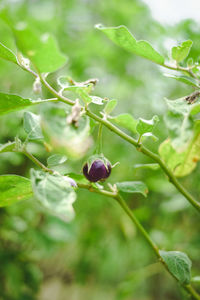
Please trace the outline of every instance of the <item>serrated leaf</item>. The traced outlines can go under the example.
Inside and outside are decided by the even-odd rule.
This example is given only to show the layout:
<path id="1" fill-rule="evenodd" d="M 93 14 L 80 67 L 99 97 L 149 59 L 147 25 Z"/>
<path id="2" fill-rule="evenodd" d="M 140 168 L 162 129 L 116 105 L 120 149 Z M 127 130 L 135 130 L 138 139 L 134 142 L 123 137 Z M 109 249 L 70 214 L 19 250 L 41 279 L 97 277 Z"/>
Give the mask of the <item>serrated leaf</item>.
<path id="1" fill-rule="evenodd" d="M 191 275 L 191 268 L 192 264 L 190 259 L 189 258 L 185 253 L 177 251 L 166 251 L 160 250 L 159 252 L 162 258 L 167 266 L 169 270 L 178 280 L 181 284 L 188 284 L 190 283 Z"/>
<path id="2" fill-rule="evenodd" d="M 30 180 L 26 178 L 20 176 L 14 175 L 1 175 L 0 178 L 0 207 L 7 206 L 13 204 L 14 204 L 20 201 L 29 199 L 33 195 Z"/>
<path id="3" fill-rule="evenodd" d="M 148 189 L 145 183 L 138 181 L 128 181 L 124 182 L 120 182 L 116 183 L 118 190 L 122 192 L 129 193 L 140 193 L 146 197 L 148 192 Z"/>
<path id="4" fill-rule="evenodd" d="M 18 63 L 17 59 L 15 55 L 11 50 L 1 43 L 0 44 L 0 58 L 2 58 L 9 61 L 14 63 L 17 64 L 18 64 Z"/>
<path id="5" fill-rule="evenodd" d="M 133 133 L 136 133 L 136 130 L 137 120 L 134 119 L 133 116 L 127 113 L 125 113 L 114 117 L 110 117 L 110 120 L 119 126 L 128 130 Z"/>
<path id="6" fill-rule="evenodd" d="M 49 167 L 51 167 L 59 165 L 65 163 L 67 161 L 67 157 L 65 155 L 59 154 L 55 154 L 51 155 L 49 158 L 48 156 L 47 163 Z"/>
<path id="7" fill-rule="evenodd" d="M 173 147 L 170 139 L 168 139 L 161 144 L 159 148 L 159 151 L 160 155 L 165 162 L 172 171 L 176 177 L 182 177 L 187 175 L 191 173 L 195 168 L 197 163 L 200 159 L 200 123 L 196 122 L 193 134 L 192 133 L 192 138 L 190 142 L 185 150 L 181 152 L 176 151 Z"/>
<path id="8" fill-rule="evenodd" d="M 63 66 L 66 62 L 66 57 L 61 53 L 59 49 L 56 41 L 53 36 L 49 34 L 45 34 L 40 37 L 36 30 L 31 29 L 28 25 L 24 23 L 23 24 L 19 23 L 14 30 L 14 34 L 16 39 L 16 43 L 19 50 L 27 57 L 28 57 L 35 67 L 42 73 L 53 72 Z"/>
<path id="9" fill-rule="evenodd" d="M 160 168 L 159 164 L 155 163 L 152 163 L 148 164 L 136 164 L 132 167 L 136 170 L 139 169 L 145 169 L 158 170 Z"/>
<path id="10" fill-rule="evenodd" d="M 104 109 L 104 112 L 107 116 L 108 115 L 113 111 L 117 104 L 117 100 L 111 100 L 109 101 L 108 101 Z"/>
<path id="11" fill-rule="evenodd" d="M 140 118 L 139 119 L 137 124 L 136 129 L 140 136 L 148 134 L 153 132 L 154 129 L 159 120 L 158 116 L 156 114 L 151 120 L 147 120 Z"/>
<path id="12" fill-rule="evenodd" d="M 1 144 L 0 145 L 0 153 L 7 152 L 12 152 L 14 149 L 16 145 L 16 143 L 14 142 L 7 142 L 9 143 Z"/>
<path id="13" fill-rule="evenodd" d="M 166 77 L 174 79 L 178 81 L 186 84 L 191 86 L 199 88 L 199 86 L 198 81 L 191 77 L 184 75 L 180 75 L 168 74 L 164 74 Z"/>
<path id="14" fill-rule="evenodd" d="M 182 42 L 183 43 L 179 46 L 175 47 L 172 48 L 172 58 L 178 62 L 180 62 L 184 60 L 188 55 L 192 46 L 193 42 L 190 40 L 189 40 Z"/>
<path id="15" fill-rule="evenodd" d="M 41 139 L 44 138 L 42 132 L 40 125 L 40 117 L 31 112 L 25 112 L 24 115 L 24 129 L 27 134 L 28 134 L 27 139 L 33 140 L 37 139 Z"/>
<path id="16" fill-rule="evenodd" d="M 101 25 L 97 25 L 96 28 L 100 30 L 106 34 L 109 38 L 119 46 L 128 51 L 137 55 L 141 56 L 158 64 L 163 65 L 164 63 L 164 57 L 157 52 L 151 45 L 149 42 L 141 40 L 142 41 L 137 41 L 131 33 L 126 27 L 122 25 L 117 27 L 105 27 Z"/>
<path id="17" fill-rule="evenodd" d="M 37 171 L 33 169 L 31 171 L 31 178 L 34 195 L 41 205 L 50 213 L 59 217 L 65 221 L 70 221 L 74 216 L 74 211 L 72 205 L 76 198 L 76 194 L 74 190 L 71 186 L 68 180 L 64 176 L 56 175 L 52 175 L 41 171 Z"/>

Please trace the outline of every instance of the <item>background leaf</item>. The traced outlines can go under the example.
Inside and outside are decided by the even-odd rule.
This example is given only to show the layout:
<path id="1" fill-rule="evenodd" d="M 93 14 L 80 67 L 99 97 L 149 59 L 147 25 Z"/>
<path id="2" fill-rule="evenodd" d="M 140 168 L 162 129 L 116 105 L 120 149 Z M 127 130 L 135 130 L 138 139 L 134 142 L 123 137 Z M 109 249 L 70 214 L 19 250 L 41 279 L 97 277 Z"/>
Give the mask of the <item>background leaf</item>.
<path id="1" fill-rule="evenodd" d="M 164 261 L 168 267 L 170 272 L 176 277 L 181 284 L 188 284 L 190 283 L 191 275 L 191 268 L 192 264 L 190 260 L 186 254 L 182 252 L 176 251 L 166 251 L 160 250 L 159 252 Z"/>
<path id="2" fill-rule="evenodd" d="M 14 63 L 17 64 L 18 64 L 17 59 L 14 53 L 8 48 L 0 42 L 0 58 L 2 58 L 9 61 Z"/>
<path id="3" fill-rule="evenodd" d="M 151 45 L 151 44 L 146 41 L 140 40 L 142 41 L 137 41 L 134 37 L 126 27 L 122 25 L 117 27 L 105 27 L 101 25 L 98 25 L 95 27 L 102 31 L 114 42 L 119 46 L 130 52 L 143 57 L 161 65 L 164 64 L 164 57 L 159 54 Z"/>
<path id="4" fill-rule="evenodd" d="M 1 144 L 0 145 L 0 153 L 7 152 L 12 152 L 15 147 L 16 143 L 14 142 L 7 142 L 9 143 Z"/>
<path id="5" fill-rule="evenodd" d="M 136 128 L 136 129 L 140 136 L 141 136 L 147 133 L 152 133 L 155 127 L 159 120 L 158 116 L 156 115 L 150 120 L 145 120 L 141 118 L 139 118 Z"/>
<path id="6" fill-rule="evenodd" d="M 106 105 L 104 109 L 105 114 L 108 115 L 113 111 L 117 104 L 117 100 L 110 100 L 110 102 L 109 100 L 107 104 L 106 102 Z"/>
<path id="7" fill-rule="evenodd" d="M 127 113 L 125 113 L 114 117 L 110 117 L 110 120 L 117 125 L 128 130 L 133 133 L 136 133 L 136 130 L 137 120 L 134 119 L 133 116 Z"/>
<path id="8" fill-rule="evenodd" d="M 23 23 L 23 24 L 19 23 L 14 30 L 17 46 L 22 53 L 27 57 L 28 57 L 33 64 L 41 73 L 53 72 L 63 66 L 66 62 L 66 57 L 61 53 L 59 49 L 56 41 L 52 35 L 48 34 L 41 36 L 35 30 L 30 28 L 27 24 Z"/>
<path id="9" fill-rule="evenodd" d="M 174 79 L 178 81 L 186 84 L 191 86 L 199 88 L 199 86 L 198 81 L 191 77 L 184 75 L 180 75 L 168 74 L 164 74 L 166 77 Z"/>
<path id="10" fill-rule="evenodd" d="M 32 191 L 30 180 L 24 177 L 19 176 L 15 175 L 1 175 L 0 178 L 0 196 L 1 194 L 0 201 L 0 207 L 1 207 L 13 204 L 23 200 L 26 200 L 32 197 L 33 194 Z"/>
<path id="11" fill-rule="evenodd" d="M 47 163 L 49 167 L 56 166 L 62 164 L 67 161 L 67 157 L 63 155 L 59 154 L 55 154 L 51 155 L 49 158 L 48 156 Z"/>

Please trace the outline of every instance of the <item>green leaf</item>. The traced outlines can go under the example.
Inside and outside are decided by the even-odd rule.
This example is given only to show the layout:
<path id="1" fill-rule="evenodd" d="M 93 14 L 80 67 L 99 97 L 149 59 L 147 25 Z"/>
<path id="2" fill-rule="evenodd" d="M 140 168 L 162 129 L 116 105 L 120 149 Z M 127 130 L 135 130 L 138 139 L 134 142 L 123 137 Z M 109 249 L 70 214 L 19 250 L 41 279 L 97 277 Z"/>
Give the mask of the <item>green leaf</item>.
<path id="1" fill-rule="evenodd" d="M 92 103 L 99 105 L 103 105 L 105 100 L 103 98 L 96 96 L 90 96 L 91 100 L 92 98 Z"/>
<path id="2" fill-rule="evenodd" d="M 162 258 L 166 264 L 171 274 L 173 274 L 178 280 L 181 284 L 188 284 L 190 283 L 191 275 L 191 268 L 192 264 L 190 259 L 189 258 L 185 253 L 177 251 L 166 251 L 160 250 L 159 252 Z"/>
<path id="3" fill-rule="evenodd" d="M 139 169 L 145 169 L 158 170 L 160 168 L 159 164 L 155 163 L 152 163 L 148 164 L 136 164 L 132 167 L 136 170 Z"/>
<path id="4" fill-rule="evenodd" d="M 178 98 L 180 99 L 173 100 L 165 99 L 168 108 L 168 112 L 164 119 L 169 132 L 169 134 L 171 141 L 172 146 L 178 151 L 176 152 L 181 152 L 188 147 L 188 145 L 191 141 L 193 134 L 193 132 L 194 122 L 190 115 L 194 115 L 200 111 L 200 105 L 199 103 L 189 104 L 188 103 L 185 99 L 186 98 Z"/>
<path id="5" fill-rule="evenodd" d="M 133 116 L 127 113 L 125 113 L 114 117 L 110 117 L 110 120 L 114 123 L 121 127 L 126 129 L 133 133 L 136 133 L 136 130 L 137 120 L 134 119 Z"/>
<path id="6" fill-rule="evenodd" d="M 196 277 L 192 277 L 191 281 L 192 283 L 196 283 L 200 284 L 200 276 L 194 276 Z"/>
<path id="7" fill-rule="evenodd" d="M 11 112 L 17 110 L 24 109 L 29 106 L 32 105 L 32 101 L 29 99 L 25 99 L 17 95 L 10 94 L 0 93 L 0 115 Z"/>
<path id="8" fill-rule="evenodd" d="M 57 175 L 52 175 L 41 171 L 37 171 L 33 169 L 31 171 L 31 178 L 34 195 L 41 205 L 50 213 L 59 217 L 65 221 L 70 221 L 74 216 L 74 212 L 72 204 L 76 199 L 76 194 L 74 190 L 71 186 L 67 179 L 63 176 Z"/>
<path id="9" fill-rule="evenodd" d="M 16 145 L 16 143 L 14 142 L 9 142 L 5 144 L 0 144 L 0 153 L 7 152 L 12 152 L 14 149 Z"/>
<path id="10" fill-rule="evenodd" d="M 59 49 L 56 41 L 53 36 L 49 35 L 50 34 L 45 34 L 41 36 L 34 30 L 30 29 L 28 25 L 24 23 L 22 24 L 20 23 L 14 30 L 16 41 L 17 46 L 22 53 L 27 57 L 28 57 L 35 67 L 42 73 L 51 72 L 55 71 L 61 67 L 66 63 L 66 57 L 61 53 Z"/>
<path id="11" fill-rule="evenodd" d="M 176 177 L 182 177 L 187 175 L 191 173 L 195 168 L 197 164 L 197 163 L 200 159 L 200 122 L 196 122 L 193 134 L 192 133 L 192 138 L 190 142 L 187 146 L 187 148 L 182 151 L 177 151 L 173 148 L 172 143 L 170 139 L 168 139 L 161 144 L 159 148 L 159 151 L 160 155 L 165 162 L 172 171 Z"/>
<path id="12" fill-rule="evenodd" d="M 129 193 L 140 193 L 146 197 L 148 192 L 148 189 L 144 182 L 137 181 L 125 181 L 127 182 L 122 182 L 116 183 L 118 190 L 122 192 Z"/>
<path id="13" fill-rule="evenodd" d="M 66 174 L 71 178 L 75 180 L 76 183 L 81 184 L 89 184 L 89 182 L 85 177 L 85 176 L 81 174 L 70 173 Z"/>
<path id="14" fill-rule="evenodd" d="M 128 51 L 137 55 L 141 56 L 158 64 L 163 65 L 164 63 L 164 57 L 157 52 L 151 45 L 149 42 L 141 40 L 142 41 L 137 41 L 134 37 L 126 27 L 122 25 L 117 27 L 105 27 L 101 25 L 96 25 L 96 28 L 100 30 L 106 34 L 109 38 L 119 46 Z"/>
<path id="15" fill-rule="evenodd" d="M 167 74 L 163 74 L 167 77 L 174 79 L 178 81 L 186 84 L 191 86 L 199 88 L 199 86 L 198 81 L 191 77 L 183 75 L 177 75 Z"/>
<path id="16" fill-rule="evenodd" d="M 58 154 L 55 154 L 51 155 L 49 158 L 48 156 L 47 163 L 49 167 L 51 167 L 59 165 L 65 163 L 67 161 L 67 157 L 64 155 Z"/>
<path id="17" fill-rule="evenodd" d="M 32 190 L 30 180 L 26 178 L 20 176 L 14 175 L 1 175 L 0 178 L 0 196 L 1 194 L 0 201 L 0 207 L 11 205 L 23 200 L 26 200 L 32 197 Z"/>
<path id="18" fill-rule="evenodd" d="M 136 129 L 140 136 L 141 136 L 148 133 L 152 133 L 154 129 L 156 124 L 158 123 L 159 119 L 157 115 L 156 115 L 150 120 L 145 120 L 141 118 L 139 118 L 136 128 Z"/>
<path id="19" fill-rule="evenodd" d="M 104 109 L 104 112 L 107 116 L 108 115 L 113 111 L 117 104 L 117 100 L 111 100 L 109 101 L 108 101 Z"/>
<path id="20" fill-rule="evenodd" d="M 42 139 L 44 138 L 42 132 L 40 125 L 40 117 L 31 112 L 25 112 L 24 115 L 24 129 L 27 134 L 28 134 L 27 139 L 33 140 L 38 139 Z"/>
<path id="21" fill-rule="evenodd" d="M 180 62 L 184 60 L 188 55 L 192 46 L 193 42 L 190 40 L 189 40 L 182 42 L 183 43 L 179 46 L 175 47 L 172 48 L 172 52 L 171 54 L 173 59 L 177 61 L 178 62 Z"/>
<path id="22" fill-rule="evenodd" d="M 17 64 L 18 64 L 18 63 L 17 59 L 15 55 L 11 50 L 1 43 L 0 44 L 0 57 L 4 59 L 14 63 Z"/>

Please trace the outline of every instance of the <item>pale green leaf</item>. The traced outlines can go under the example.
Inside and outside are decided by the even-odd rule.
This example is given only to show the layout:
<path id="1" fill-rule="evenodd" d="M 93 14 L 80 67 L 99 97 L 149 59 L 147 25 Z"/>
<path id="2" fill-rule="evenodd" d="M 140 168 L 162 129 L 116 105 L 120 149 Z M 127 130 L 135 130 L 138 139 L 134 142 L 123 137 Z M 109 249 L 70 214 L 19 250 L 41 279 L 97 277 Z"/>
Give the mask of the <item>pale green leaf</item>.
<path id="1" fill-rule="evenodd" d="M 23 200 L 26 200 L 32 197 L 32 190 L 30 180 L 26 178 L 20 176 L 14 175 L 1 175 L 0 178 L 0 207 L 11 205 Z"/>
<path id="2" fill-rule="evenodd" d="M 40 124 L 40 117 L 35 114 L 31 112 L 25 112 L 24 115 L 24 129 L 27 134 L 28 134 L 27 139 L 33 140 L 37 139 L 41 139 L 44 138 L 42 132 Z"/>
<path id="3" fill-rule="evenodd" d="M 74 211 L 72 205 L 76 198 L 76 194 L 74 190 L 71 186 L 68 180 L 64 176 L 58 175 L 53 175 L 41 171 L 37 171 L 32 169 L 31 172 L 31 178 L 34 195 L 41 205 L 50 213 L 59 217 L 65 221 L 70 221 L 74 216 Z"/>
<path id="4" fill-rule="evenodd" d="M 186 149 L 183 151 L 179 152 L 174 149 L 170 140 L 171 139 L 169 139 L 165 141 L 160 145 L 159 150 L 160 155 L 165 162 L 172 171 L 176 177 L 182 177 L 187 175 L 191 173 L 195 168 L 197 163 L 200 159 L 200 123 L 196 122 L 193 134 L 192 133 L 192 138 Z"/>
<path id="5" fill-rule="evenodd" d="M 105 107 L 104 110 L 105 114 L 108 115 L 113 111 L 117 104 L 117 100 L 113 100 L 115 99 L 111 100 L 107 102 Z"/>
<path id="6" fill-rule="evenodd" d="M 137 41 L 131 33 L 126 27 L 122 25 L 117 27 L 105 27 L 101 25 L 97 25 L 96 27 L 103 32 L 114 42 L 119 46 L 130 52 L 143 57 L 156 63 L 161 65 L 164 64 L 164 57 L 157 52 L 151 45 L 149 42 L 141 40 L 142 41 Z"/>
<path id="7" fill-rule="evenodd" d="M 145 169 L 158 170 L 160 168 L 159 164 L 155 163 L 152 163 L 148 164 L 136 164 L 132 167 L 136 170 L 139 169 Z"/>
<path id="8" fill-rule="evenodd" d="M 19 23 L 14 30 L 16 41 L 17 46 L 22 53 L 27 57 L 28 57 L 35 67 L 42 73 L 51 72 L 55 71 L 61 67 L 66 63 L 66 57 L 61 53 L 59 49 L 56 41 L 53 36 L 49 35 L 50 34 L 45 34 L 41 37 L 35 30 L 31 29 L 28 25 L 24 23 L 23 24 Z"/>
<path id="9" fill-rule="evenodd" d="M 159 120 L 158 116 L 156 114 L 151 120 L 147 120 L 140 118 L 139 119 L 137 124 L 136 129 L 140 136 L 147 134 L 152 133 L 155 127 Z"/>
<path id="10" fill-rule="evenodd" d="M 185 75 L 181 75 L 167 74 L 163 74 L 167 77 L 174 79 L 178 81 L 186 84 L 191 86 L 199 88 L 199 86 L 198 81 L 191 77 Z"/>
<path id="11" fill-rule="evenodd" d="M 65 155 L 59 154 L 55 154 L 51 155 L 49 158 L 48 156 L 47 163 L 49 167 L 51 167 L 59 165 L 65 163 L 67 161 L 67 157 Z"/>
<path id="12" fill-rule="evenodd" d="M 18 64 L 18 63 L 17 59 L 15 55 L 11 50 L 1 43 L 0 44 L 0 58 L 2 58 L 9 61 L 14 63 L 17 64 Z"/>
<path id="13" fill-rule="evenodd" d="M 181 284 L 188 284 L 190 283 L 191 275 L 191 268 L 192 264 L 190 259 L 189 258 L 185 253 L 177 251 L 166 251 L 160 250 L 159 252 L 161 256 L 168 268 L 171 274 L 173 274 Z"/>
<path id="14" fill-rule="evenodd" d="M 116 183 L 118 190 L 122 192 L 129 193 L 140 193 L 146 197 L 148 192 L 148 189 L 144 182 L 137 181 L 128 181 L 124 182 L 120 182 Z"/>
<path id="15" fill-rule="evenodd" d="M 0 153 L 7 152 L 11 152 L 15 149 L 16 143 L 14 142 L 7 142 L 9 143 L 1 144 L 0 145 Z"/>
<path id="16" fill-rule="evenodd" d="M 133 116 L 127 113 L 125 113 L 114 117 L 110 117 L 110 120 L 117 125 L 128 130 L 133 133 L 136 133 L 136 130 L 137 120 L 134 119 Z"/>
<path id="17" fill-rule="evenodd" d="M 173 59 L 178 62 L 180 62 L 184 60 L 188 55 L 192 46 L 193 42 L 191 40 L 187 40 L 187 41 L 182 42 L 182 44 L 178 46 L 172 48 L 172 54 L 171 54 Z"/>
<path id="18" fill-rule="evenodd" d="M 17 95 L 10 94 L 0 93 L 0 115 L 11 112 L 17 110 L 24 109 L 29 106 L 32 105 L 32 101 L 29 99 L 25 99 Z"/>

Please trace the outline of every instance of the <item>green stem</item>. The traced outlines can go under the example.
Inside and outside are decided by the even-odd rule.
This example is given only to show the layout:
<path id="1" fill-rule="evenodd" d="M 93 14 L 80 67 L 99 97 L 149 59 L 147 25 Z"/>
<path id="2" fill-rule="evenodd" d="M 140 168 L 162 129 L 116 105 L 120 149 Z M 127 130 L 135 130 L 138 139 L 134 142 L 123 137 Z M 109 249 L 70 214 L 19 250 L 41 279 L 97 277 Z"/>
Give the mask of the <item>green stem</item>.
<path id="1" fill-rule="evenodd" d="M 174 175 L 167 166 L 158 155 L 152 152 L 142 145 L 138 144 L 137 140 L 136 140 L 130 136 L 108 121 L 98 116 L 92 112 L 88 109 L 87 108 L 86 113 L 87 115 L 101 124 L 102 124 L 110 130 L 134 146 L 139 151 L 151 158 L 160 165 L 160 166 L 166 174 L 167 175 L 169 180 L 186 199 L 200 212 L 200 203 L 197 201 L 195 199 L 182 185 L 176 178 Z M 41 75 L 39 75 L 42 83 L 45 85 L 48 90 L 62 102 L 63 102 L 69 105 L 74 105 L 74 101 L 71 100 L 61 95 L 51 87 Z"/>
<path id="2" fill-rule="evenodd" d="M 134 224 L 138 230 L 142 235 L 148 244 L 155 254 L 158 259 L 162 264 L 169 274 L 177 281 L 179 280 L 172 274 L 168 268 L 168 267 L 161 256 L 159 252 L 159 248 L 157 246 L 151 238 L 148 233 L 144 228 L 135 215 L 128 206 L 122 197 L 118 193 L 110 192 L 105 190 L 101 190 L 95 189 L 89 185 L 79 184 L 78 183 L 78 187 L 82 188 L 87 189 L 91 192 L 94 192 L 115 199 Z M 184 285 L 183 283 L 182 287 L 194 298 L 192 299 L 200 300 L 200 296 L 190 284 Z"/>
<path id="3" fill-rule="evenodd" d="M 25 149 L 23 149 L 22 153 L 26 156 L 35 164 L 44 171 L 53 174 L 53 170 L 52 170 L 48 168 L 43 164 L 35 157 Z"/>
<path id="4" fill-rule="evenodd" d="M 96 152 L 97 154 L 101 154 L 102 152 L 102 131 L 103 127 L 102 123 L 99 123 L 98 133 L 97 138 L 97 143 Z"/>
<path id="5" fill-rule="evenodd" d="M 173 66 L 166 64 L 162 64 L 161 66 L 172 70 L 184 72 L 189 74 L 188 75 L 194 78 L 199 81 L 199 78 L 194 74 L 190 68 L 187 68 L 179 66 Z"/>

